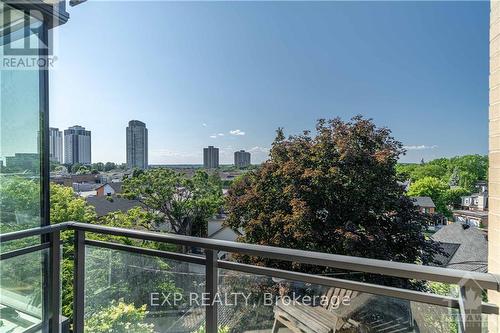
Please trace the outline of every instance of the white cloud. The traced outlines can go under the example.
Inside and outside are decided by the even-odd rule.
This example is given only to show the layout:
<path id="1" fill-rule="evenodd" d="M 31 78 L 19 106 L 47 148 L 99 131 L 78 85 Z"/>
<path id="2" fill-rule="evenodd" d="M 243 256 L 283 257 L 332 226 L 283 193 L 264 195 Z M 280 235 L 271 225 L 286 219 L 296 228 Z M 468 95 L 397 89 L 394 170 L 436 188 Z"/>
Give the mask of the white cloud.
<path id="1" fill-rule="evenodd" d="M 219 137 L 222 137 L 226 135 L 223 133 L 215 133 L 217 134 L 213 134 L 209 136 L 210 138 L 215 139 Z"/>
<path id="2" fill-rule="evenodd" d="M 207 127 L 207 124 L 206 123 L 202 123 L 203 128 L 204 127 Z"/>
<path id="3" fill-rule="evenodd" d="M 235 129 L 237 130 L 232 130 L 228 132 L 232 135 L 238 136 L 241 136 L 245 135 L 245 132 L 240 130 L 241 129 Z"/>
<path id="4" fill-rule="evenodd" d="M 269 153 L 270 149 L 270 148 L 256 146 L 251 148 L 248 151 L 252 153 Z"/>
<path id="5" fill-rule="evenodd" d="M 438 148 L 438 146 L 436 145 L 430 145 L 432 146 L 424 145 L 410 145 L 408 146 L 403 146 L 404 149 L 409 150 L 429 150 Z"/>

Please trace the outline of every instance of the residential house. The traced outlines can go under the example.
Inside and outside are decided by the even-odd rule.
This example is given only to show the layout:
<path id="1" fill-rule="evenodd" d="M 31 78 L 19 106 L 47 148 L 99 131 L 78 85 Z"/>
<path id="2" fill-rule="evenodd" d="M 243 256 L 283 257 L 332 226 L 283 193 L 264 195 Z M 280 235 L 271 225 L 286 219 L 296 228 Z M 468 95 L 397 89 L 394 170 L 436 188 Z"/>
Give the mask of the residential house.
<path id="1" fill-rule="evenodd" d="M 121 189 L 122 183 L 114 182 L 116 183 L 106 183 L 99 186 L 95 189 L 96 192 L 96 196 L 111 196 L 121 192 Z"/>
<path id="2" fill-rule="evenodd" d="M 110 196 L 116 193 L 114 189 L 110 184 L 106 183 L 105 183 L 96 188 L 96 196 Z"/>
<path id="3" fill-rule="evenodd" d="M 472 194 L 468 196 L 465 196 L 461 197 L 461 205 L 463 210 L 467 210 L 486 211 L 488 207 L 488 194 L 487 189 L 486 191 Z"/>
<path id="4" fill-rule="evenodd" d="M 477 186 L 476 187 L 480 193 L 489 191 L 488 190 L 488 182 L 486 181 L 478 181 L 475 186 Z"/>
<path id="5" fill-rule="evenodd" d="M 488 224 L 488 188 L 486 182 L 478 182 L 476 185 L 478 192 L 470 195 L 461 197 L 461 209 L 453 210 L 453 215 L 455 223 L 456 222 L 473 225 L 473 226 L 486 228 Z"/>
<path id="6" fill-rule="evenodd" d="M 225 214 L 220 214 L 208 221 L 207 234 L 208 238 L 230 241 L 237 241 L 239 236 L 243 235 L 243 229 L 234 230 L 224 225 L 226 218 Z"/>
<path id="7" fill-rule="evenodd" d="M 100 217 L 112 212 L 120 211 L 121 212 L 126 212 L 131 209 L 137 207 L 145 207 L 137 200 L 131 200 L 113 195 L 109 196 L 91 196 L 87 197 L 87 203 L 91 205 L 95 208 L 97 216 Z"/>
<path id="8" fill-rule="evenodd" d="M 441 213 L 436 213 L 436 207 L 431 197 L 410 197 L 411 199 L 418 208 L 421 213 L 430 215 L 432 220 L 429 225 L 428 228 L 429 231 L 434 231 L 447 224 L 447 220 L 445 216 Z"/>
<path id="9" fill-rule="evenodd" d="M 430 197 L 410 197 L 410 198 L 414 203 L 414 205 L 418 207 L 421 213 L 430 214 L 434 214 L 435 212 L 436 207 L 433 201 Z"/>

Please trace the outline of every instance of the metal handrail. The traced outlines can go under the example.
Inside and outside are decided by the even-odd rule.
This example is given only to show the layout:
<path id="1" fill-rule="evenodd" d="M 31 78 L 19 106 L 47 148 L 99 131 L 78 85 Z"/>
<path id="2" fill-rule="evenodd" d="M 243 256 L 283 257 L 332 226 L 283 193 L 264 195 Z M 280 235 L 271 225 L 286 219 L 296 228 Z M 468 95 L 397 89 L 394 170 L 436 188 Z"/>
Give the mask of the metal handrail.
<path id="1" fill-rule="evenodd" d="M 169 233 L 164 233 L 114 227 L 76 222 L 65 222 L 59 224 L 9 233 L 0 235 L 0 242 L 4 242 L 39 235 L 52 233 L 56 231 L 71 230 L 77 230 L 100 234 L 129 237 L 130 238 L 182 245 L 220 251 L 245 254 L 267 258 L 342 269 L 346 270 L 377 274 L 394 277 L 431 281 L 460 285 L 472 279 L 482 289 L 500 291 L 500 276 L 496 274 L 465 271 L 439 267 L 405 263 L 375 259 L 317 252 L 277 247 L 227 241 L 180 235 Z"/>
<path id="2" fill-rule="evenodd" d="M 59 231 L 65 230 L 69 228 L 69 226 L 74 222 L 65 222 L 63 223 L 50 225 L 48 226 L 34 228 L 21 230 L 3 234 L 0 234 L 0 243 L 21 239 L 31 237 L 49 234 Z"/>
<path id="3" fill-rule="evenodd" d="M 423 292 L 369 283 L 298 272 L 265 267 L 258 266 L 222 260 L 218 260 L 218 267 L 224 269 L 235 271 L 243 272 L 255 275 L 264 275 L 289 280 L 319 285 L 348 289 L 371 294 L 402 299 L 417 302 L 452 308 L 459 308 L 459 303 L 457 299 L 450 297 Z M 133 246 L 102 241 L 86 240 L 84 245 L 143 255 L 163 258 L 185 262 L 193 263 L 199 265 L 205 265 L 206 262 L 204 257 L 150 249 Z M 487 303 L 482 303 L 482 313 L 487 314 L 499 314 L 499 308 L 495 305 Z"/>

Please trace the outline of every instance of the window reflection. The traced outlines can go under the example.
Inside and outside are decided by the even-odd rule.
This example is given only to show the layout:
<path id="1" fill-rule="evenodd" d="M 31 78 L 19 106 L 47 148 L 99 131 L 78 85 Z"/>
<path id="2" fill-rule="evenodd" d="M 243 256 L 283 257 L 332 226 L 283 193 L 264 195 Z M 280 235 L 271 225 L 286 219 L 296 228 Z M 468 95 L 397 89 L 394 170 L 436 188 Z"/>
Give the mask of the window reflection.
<path id="1" fill-rule="evenodd" d="M 40 226 L 40 205 L 41 201 L 40 180 L 40 146 L 39 142 L 40 122 L 40 75 L 37 69 L 14 69 L 0 68 L 0 195 L 0 232 L 8 232 Z M 20 32 L 23 13 L 1 2 L 0 12 L 2 19 L 0 56 L 4 56 L 6 48 L 24 43 L 25 38 L 29 38 L 31 47 L 37 47 L 37 39 L 30 36 L 24 38 Z M 5 18 L 10 18 L 11 22 L 5 22 Z M 4 28 L 10 25 L 10 31 Z M 10 32 L 9 36 L 4 34 Z M 9 15 L 4 15 L 7 11 Z"/>

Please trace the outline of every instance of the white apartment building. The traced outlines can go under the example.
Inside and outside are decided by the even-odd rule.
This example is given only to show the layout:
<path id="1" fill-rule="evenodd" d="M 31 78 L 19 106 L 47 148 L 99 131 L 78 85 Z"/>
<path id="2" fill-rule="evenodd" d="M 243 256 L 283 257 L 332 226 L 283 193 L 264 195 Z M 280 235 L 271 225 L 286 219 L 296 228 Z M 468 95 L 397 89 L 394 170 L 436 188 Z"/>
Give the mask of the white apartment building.
<path id="1" fill-rule="evenodd" d="M 91 131 L 87 131 L 84 127 L 76 125 L 71 127 L 64 131 L 64 163 L 69 164 L 73 164 L 77 163 L 84 164 L 91 164 Z"/>
<path id="2" fill-rule="evenodd" d="M 148 166 L 148 131 L 146 127 L 145 123 L 137 120 L 131 120 L 128 127 L 126 129 L 126 160 L 128 169 L 135 169 L 133 168 L 146 169 Z"/>
<path id="3" fill-rule="evenodd" d="M 57 162 L 62 164 L 63 162 L 63 144 L 62 131 L 61 131 L 57 128 L 50 127 L 49 130 L 49 154 L 51 161 Z"/>

